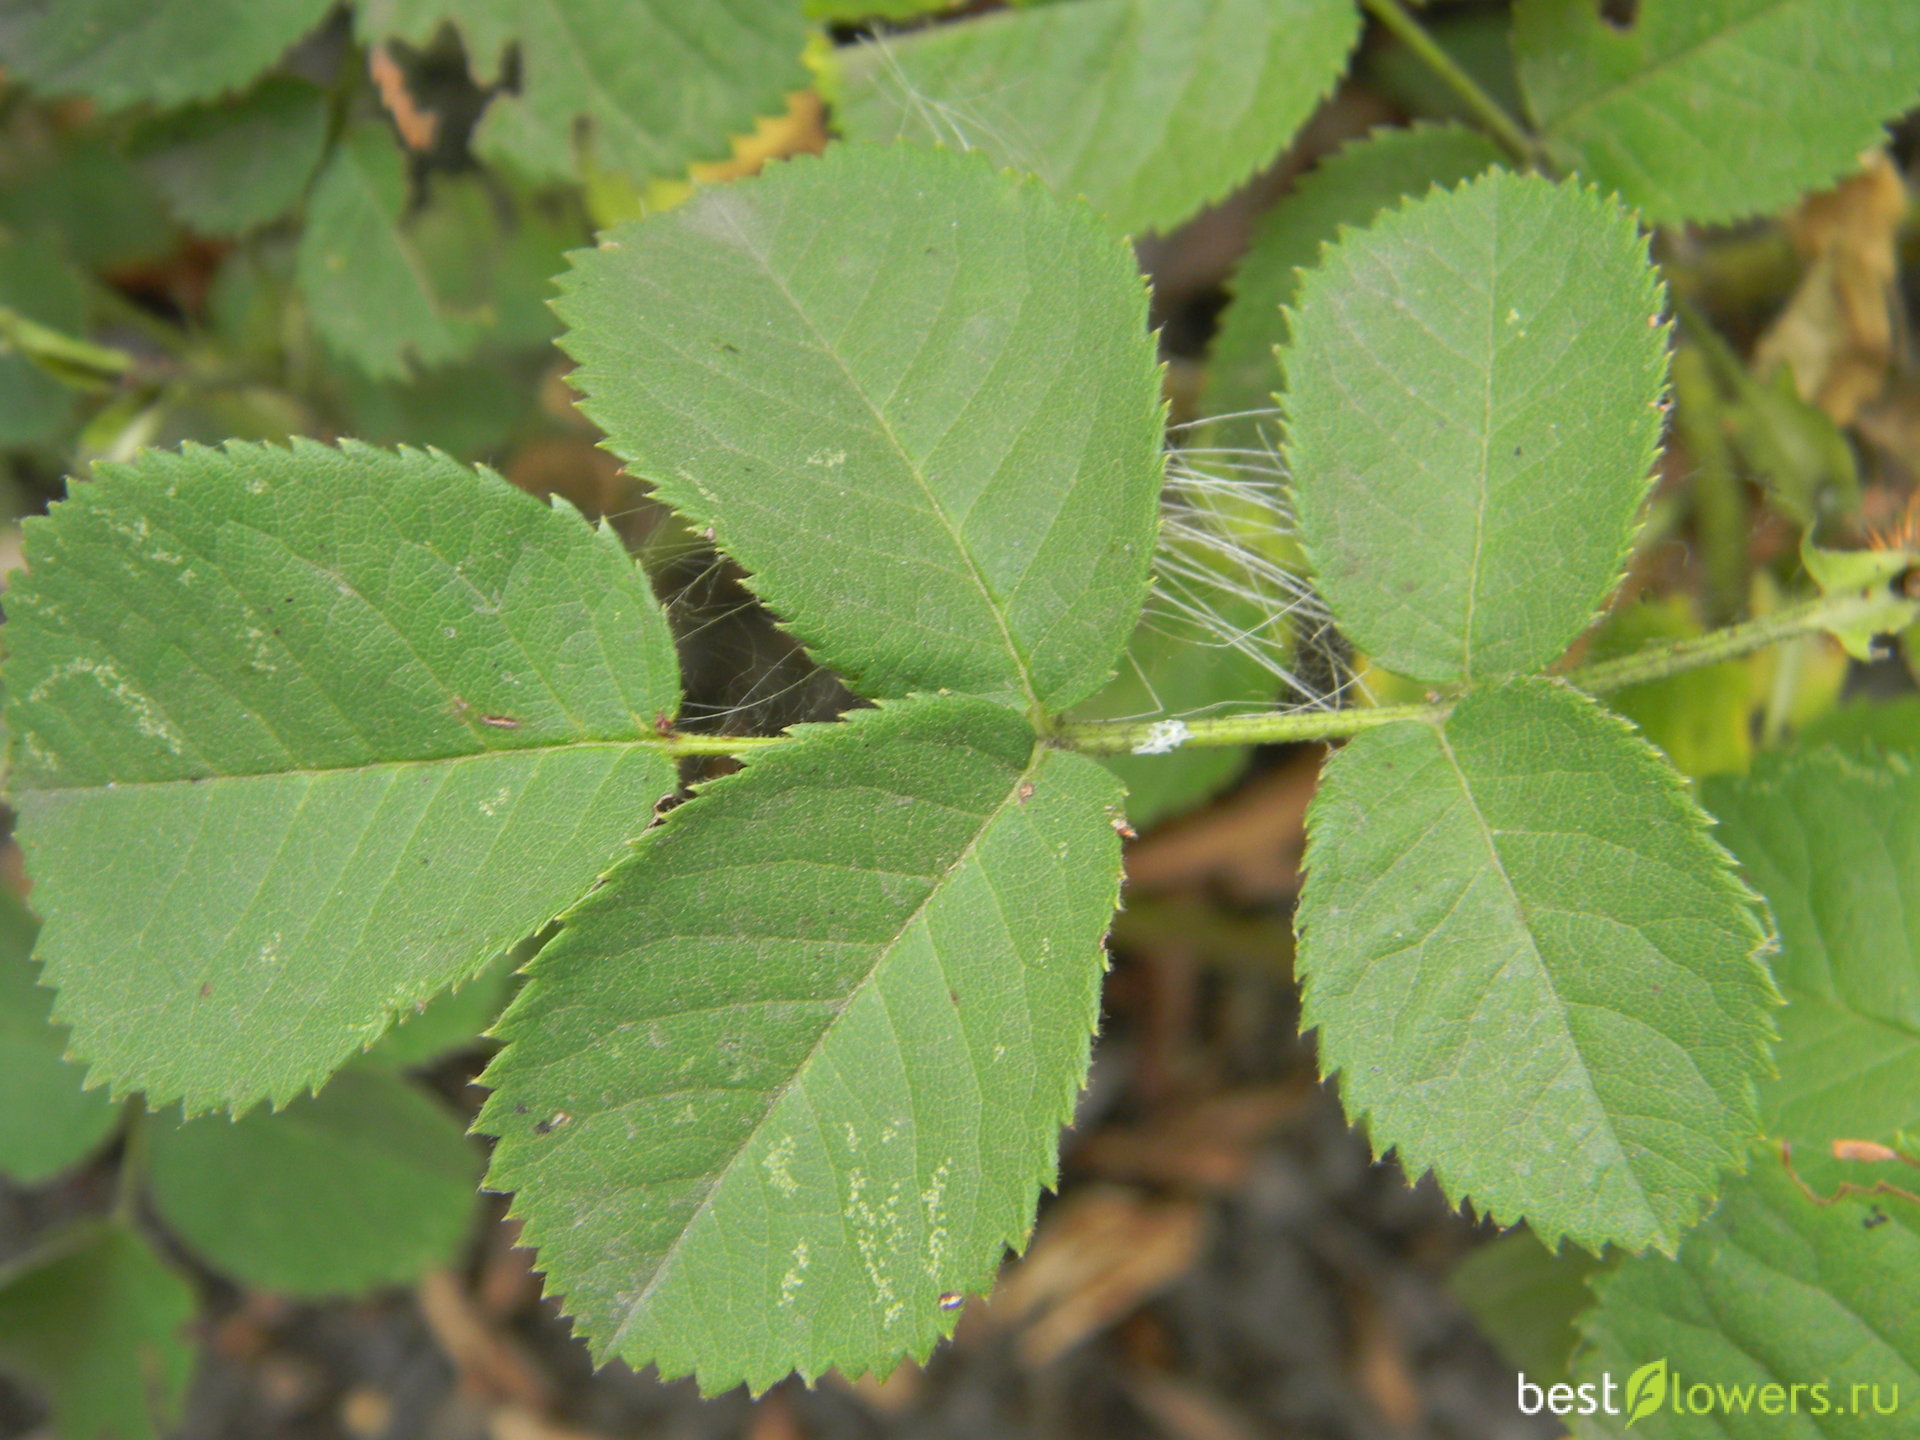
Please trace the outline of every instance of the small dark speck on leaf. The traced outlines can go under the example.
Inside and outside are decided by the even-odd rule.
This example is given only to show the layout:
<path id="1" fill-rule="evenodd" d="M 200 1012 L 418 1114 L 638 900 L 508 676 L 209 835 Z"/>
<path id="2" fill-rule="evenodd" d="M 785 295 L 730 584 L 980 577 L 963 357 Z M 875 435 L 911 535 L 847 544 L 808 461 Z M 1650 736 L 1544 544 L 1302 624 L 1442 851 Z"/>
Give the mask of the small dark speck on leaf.
<path id="1" fill-rule="evenodd" d="M 1863 1218 L 1862 1225 L 1864 1229 L 1871 1230 L 1886 1223 L 1889 1217 L 1880 1210 L 1878 1206 L 1874 1206 L 1867 1217 Z"/>
<path id="2" fill-rule="evenodd" d="M 569 1123 L 572 1117 L 565 1111 L 556 1113 L 551 1118 L 537 1122 L 534 1127 L 535 1133 L 543 1136 Z"/>
<path id="3" fill-rule="evenodd" d="M 529 1107 L 523 1103 L 515 1103 L 514 1108 L 515 1114 L 525 1114 L 529 1112 Z"/>
<path id="4" fill-rule="evenodd" d="M 210 982 L 203 982 L 199 988 L 199 997 L 204 999 L 210 997 L 212 993 L 212 987 Z"/>

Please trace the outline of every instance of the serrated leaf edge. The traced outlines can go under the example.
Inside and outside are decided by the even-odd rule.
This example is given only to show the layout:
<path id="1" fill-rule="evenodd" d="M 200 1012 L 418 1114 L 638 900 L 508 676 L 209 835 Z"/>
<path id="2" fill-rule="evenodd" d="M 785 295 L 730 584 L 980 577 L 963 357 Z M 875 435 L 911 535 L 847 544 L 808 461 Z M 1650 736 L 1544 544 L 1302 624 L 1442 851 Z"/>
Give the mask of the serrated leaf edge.
<path id="1" fill-rule="evenodd" d="M 1644 771 L 1675 804 L 1676 817 L 1704 847 L 1716 887 L 1738 903 L 1748 917 L 1753 943 L 1745 958 L 1774 1008 L 1786 1004 L 1765 961 L 1779 941 L 1766 900 L 1744 880 L 1737 861 L 1712 835 L 1716 822 L 1694 801 L 1687 782 L 1633 723 L 1566 681 L 1551 677 L 1521 677 L 1495 689 L 1543 686 L 1577 698 L 1627 741 L 1645 762 Z M 1472 1204 L 1480 1216 L 1502 1229 L 1525 1222 L 1551 1251 L 1570 1241 L 1598 1257 L 1610 1246 L 1625 1248 L 1617 1236 L 1543 1224 L 1524 1207 L 1506 1210 L 1483 1206 L 1449 1166 L 1431 1161 L 1375 1134 L 1371 1113 L 1342 1098 L 1352 1124 L 1365 1128 L 1376 1161 L 1394 1153 L 1411 1180 L 1430 1173 L 1455 1209 Z M 1749 1055 L 1761 1063 L 1743 1077 L 1739 1099 L 1754 1138 L 1760 1135 L 1758 1081 L 1772 1070 L 1772 1048 L 1777 1027 L 1769 1020 L 1753 1031 Z M 1716 1208 L 1718 1194 L 1696 1196 L 1690 1216 L 1676 1228 L 1653 1237 L 1650 1249 L 1673 1256 L 1684 1235 Z M 1313 966 L 1300 966 L 1301 1033 L 1316 1029 Z M 1308 859 L 1326 791 L 1324 781 L 1307 811 L 1305 823 Z M 1743 1174 L 1747 1157 L 1744 1151 L 1726 1165 L 1723 1174 Z M 1296 927 L 1302 958 L 1308 953 L 1309 935 L 1297 919 Z M 1444 726 L 1444 721 L 1411 721 L 1403 723 Z M 1338 1069 L 1323 1070 L 1323 1080 L 1335 1079 Z M 1303 864 L 1303 884 L 1312 878 Z"/>

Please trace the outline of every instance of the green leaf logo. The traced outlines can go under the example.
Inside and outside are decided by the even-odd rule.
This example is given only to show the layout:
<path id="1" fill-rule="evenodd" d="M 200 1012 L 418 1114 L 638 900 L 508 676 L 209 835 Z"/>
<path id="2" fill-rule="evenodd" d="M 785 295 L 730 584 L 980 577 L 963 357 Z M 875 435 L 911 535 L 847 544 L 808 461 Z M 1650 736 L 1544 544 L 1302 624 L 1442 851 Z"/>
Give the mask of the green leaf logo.
<path id="1" fill-rule="evenodd" d="M 1664 1402 L 1668 1385 L 1668 1362 L 1663 1358 L 1648 1363 L 1635 1370 L 1628 1380 L 1625 1393 L 1629 1427 L 1645 1416 L 1658 1410 Z"/>

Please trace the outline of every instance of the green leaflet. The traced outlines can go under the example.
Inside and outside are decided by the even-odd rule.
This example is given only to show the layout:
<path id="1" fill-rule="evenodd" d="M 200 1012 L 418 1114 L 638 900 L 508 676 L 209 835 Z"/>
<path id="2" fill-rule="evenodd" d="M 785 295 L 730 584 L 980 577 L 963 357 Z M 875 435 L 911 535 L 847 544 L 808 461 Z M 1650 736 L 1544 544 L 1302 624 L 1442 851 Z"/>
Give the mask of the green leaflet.
<path id="1" fill-rule="evenodd" d="M 1584 1345 L 1574 1364 L 1579 1379 L 1611 1372 L 1620 1382 L 1641 1365 L 1664 1357 L 1669 1369 L 1664 1404 L 1622 1432 L 1620 1416 L 1603 1429 L 1599 1420 L 1579 1422 L 1580 1433 L 1646 1436 L 1653 1440 L 1761 1436 L 1808 1440 L 1844 1435 L 1870 1440 L 1907 1440 L 1913 1433 L 1913 1407 L 1920 1390 L 1920 1311 L 1913 1305 L 1909 1278 L 1920 1271 L 1920 1241 L 1910 1203 L 1849 1198 L 1819 1207 L 1793 1184 L 1776 1153 L 1756 1151 L 1746 1175 L 1732 1180 L 1714 1218 L 1687 1237 L 1676 1257 L 1634 1256 L 1593 1284 L 1598 1302 L 1582 1321 Z M 1760 1402 L 1760 1386 L 1802 1384 L 1794 1413 L 1766 1414 Z M 1712 1386 L 1716 1414 L 1676 1414 L 1695 1385 Z M 1900 1414 L 1874 1413 L 1874 1386 L 1881 1406 L 1897 1398 Z M 1744 1414 L 1719 1395 L 1722 1388 L 1735 1398 L 1745 1392 Z M 1825 1409 L 1809 1386 L 1825 1381 Z M 1861 1413 L 1849 1413 L 1858 1384 Z"/>
<path id="2" fill-rule="evenodd" d="M 1089 759 L 1039 746 L 1024 720 L 987 700 L 934 695 L 854 712 L 838 725 L 809 727 L 679 808 L 583 903 L 533 965 L 531 981 L 496 1030 L 508 1045 L 483 1078 L 494 1090 L 477 1128 L 501 1136 L 487 1184 L 510 1191 L 542 1267 L 597 1355 L 657 1364 L 667 1377 L 696 1371 L 707 1392 L 835 1368 L 850 1376 L 926 1352 L 953 1324 L 941 1297 L 985 1288 L 1006 1246 L 1022 1244 L 1085 1070 L 1104 964 L 1100 942 L 1118 893 L 1117 784 Z"/>
<path id="3" fill-rule="evenodd" d="M 980 150 L 1003 164 L 1037 173 L 1063 195 L 1083 195 L 1124 234 L 1169 229 L 1246 180 L 1280 151 L 1338 80 L 1359 35 L 1359 11 L 1350 0 L 1072 0 L 1023 12 L 991 15 L 872 42 L 840 54 L 844 73 L 839 121 L 851 137 L 875 140 L 909 139 Z"/>
<path id="4" fill-rule="evenodd" d="M 678 701 L 672 643 L 647 583 L 610 535 L 441 456 L 296 442 L 291 450 L 240 444 L 107 466 L 26 532 L 29 569 L 9 591 L 7 684 L 13 791 L 45 926 L 38 946 L 77 1052 L 114 1088 L 202 1109 L 291 1099 L 380 1035 L 396 1014 L 473 975 L 571 901 L 624 847 L 676 779 L 654 732 Z"/>
<path id="5" fill-rule="evenodd" d="M 0 1273 L 0 1364 L 48 1390 L 60 1440 L 154 1440 L 173 1432 L 193 1363 L 193 1351 L 183 1333 L 195 1310 L 194 1290 L 135 1233 L 121 1226 L 86 1224 L 68 1232 L 55 1252 Z"/>
<path id="6" fill-rule="evenodd" d="M 563 213 L 549 213 L 523 194 L 513 206 L 504 206 L 498 193 L 476 177 L 442 177 L 429 192 L 427 204 L 413 220 L 411 235 L 436 288 L 455 312 L 472 317 L 494 347 L 537 349 L 546 360 L 559 329 L 549 303 L 553 295 L 553 277 L 566 266 L 566 252 L 590 240 L 584 223 Z"/>
<path id="7" fill-rule="evenodd" d="M 594 168 L 622 170 L 641 178 L 680 176 L 695 162 L 727 158 L 730 136 L 751 131 L 756 119 L 781 112 L 787 92 L 806 88 L 810 79 L 801 59 L 807 32 L 799 0 L 490 0 L 361 0 L 356 25 L 369 41 L 393 35 L 422 44 L 445 22 L 461 30 L 476 77 L 497 83 L 509 46 L 518 53 L 518 84 L 495 95 L 479 124 L 473 143 L 479 156 L 537 180 L 573 178 L 580 168 L 582 144 Z"/>
<path id="8" fill-rule="evenodd" d="M 0 0 L 0 64 L 29 85 L 52 94 L 87 96 L 109 110 L 146 102 L 169 105 L 211 98 L 240 88 L 274 63 L 327 13 L 333 0 Z"/>
<path id="9" fill-rule="evenodd" d="M 1478 132 L 1451 125 L 1375 131 L 1317 163 L 1284 199 L 1267 211 L 1233 278 L 1233 299 L 1222 315 L 1213 346 L 1203 413 L 1226 417 L 1213 428 L 1214 444 L 1273 446 L 1278 426 L 1246 412 L 1268 410 L 1284 384 L 1274 350 L 1288 338 L 1284 308 L 1294 299 L 1300 271 L 1316 266 L 1323 247 L 1347 227 L 1363 227 L 1386 207 L 1436 186 L 1451 186 L 1501 162 L 1499 147 Z"/>
<path id="10" fill-rule="evenodd" d="M 1592 619 L 1621 572 L 1660 436 L 1666 353 L 1661 286 L 1628 214 L 1591 190 L 1496 170 L 1458 188 L 1409 203 L 1342 239 L 1302 281 L 1285 356 L 1287 451 L 1304 545 L 1326 597 L 1353 642 L 1387 668 L 1430 683 L 1532 672 L 1553 659 Z"/>
<path id="11" fill-rule="evenodd" d="M 809 17 L 822 20 L 851 21 L 875 18 L 901 20 L 928 13 L 954 8 L 961 0 L 805 0 L 805 11 Z"/>
<path id="12" fill-rule="evenodd" d="M 1765 1068 L 1772 989 L 1756 957 L 1766 930 L 1675 774 L 1620 720 L 1557 682 L 1531 680 L 1464 698 L 1442 726 L 1406 722 L 1361 734 L 1329 762 L 1309 816 L 1308 879 L 1298 918 L 1304 1025 L 1318 1027 L 1322 1070 L 1338 1074 L 1348 1112 L 1369 1125 L 1377 1151 L 1396 1150 L 1410 1175 L 1431 1168 L 1451 1196 L 1506 1224 L 1525 1217 L 1543 1240 L 1671 1249 L 1708 1204 L 1722 1170 L 1739 1162 L 1758 1122 L 1753 1087 Z"/>
<path id="13" fill-rule="evenodd" d="M 1768 1134 L 1823 1150 L 1831 1140 L 1853 1138 L 1891 1144 L 1899 1132 L 1920 1129 L 1920 776 L 1910 755 L 1804 748 L 1783 758 L 1768 757 L 1750 778 L 1716 780 L 1703 800 L 1721 822 L 1723 838 L 1769 903 L 1780 930 L 1780 952 L 1772 967 L 1789 1004 L 1779 1021 L 1778 1075 L 1761 1090 Z"/>
<path id="14" fill-rule="evenodd" d="M 1134 257 L 1083 208 L 970 157 L 929 150 L 848 145 L 772 167 L 759 178 L 703 191 L 667 215 L 620 228 L 577 259 L 558 304 L 585 409 L 630 467 L 752 573 L 752 586 L 824 662 L 869 697 L 942 689 L 999 696 L 1041 715 L 1060 712 L 1105 682 L 1144 602 L 1162 478 L 1159 376 Z"/>
<path id="15" fill-rule="evenodd" d="M 1495 1343 L 1503 1359 L 1536 1383 L 1549 1384 L 1566 1381 L 1577 1336 L 1576 1321 L 1592 1300 L 1587 1281 L 1601 1268 L 1601 1262 L 1574 1247 L 1552 1252 L 1524 1229 L 1517 1229 L 1473 1250 L 1448 1277 L 1448 1287 Z"/>
<path id="16" fill-rule="evenodd" d="M 83 1069 L 64 1060 L 66 1033 L 50 1023 L 53 993 L 38 985 L 38 968 L 28 959 L 37 926 L 22 904 L 10 892 L 0 891 L 0 1175 L 28 1184 L 42 1183 L 83 1159 L 102 1143 L 118 1122 L 119 1110 L 103 1092 L 82 1090 Z"/>
<path id="17" fill-rule="evenodd" d="M 375 378 L 401 379 L 409 375 L 410 361 L 429 366 L 461 358 L 478 341 L 481 324 L 449 303 L 421 254 L 410 226 L 402 224 L 408 207 L 405 161 L 386 128 L 369 125 L 348 131 L 315 183 L 298 249 L 297 274 L 316 330 L 328 346 Z"/>
<path id="18" fill-rule="evenodd" d="M 1804 192 L 1828 185 L 1856 167 L 1860 153 L 1884 142 L 1883 124 L 1920 101 L 1920 9 L 1906 0 L 1639 0 L 1631 27 L 1610 25 L 1592 0 L 1517 0 L 1514 40 L 1522 84 L 1555 163 L 1586 175 L 1640 208 L 1652 222 L 1722 223 L 1783 207 Z"/>
<path id="19" fill-rule="evenodd" d="M 465 985 L 441 993 L 415 1013 L 402 1016 L 359 1062 L 362 1066 L 396 1070 L 424 1068 L 479 1044 L 516 989 L 517 971 L 539 946 L 532 939 L 519 945 Z"/>
<path id="20" fill-rule="evenodd" d="M 303 1097 L 276 1114 L 259 1110 L 236 1120 L 217 1115 L 184 1123 L 151 1120 L 151 1196 L 158 1215 L 210 1265 L 245 1285 L 299 1297 L 346 1295 L 408 1281 L 453 1260 L 473 1221 L 481 1158 L 448 1108 L 410 1083 L 375 1072 L 349 1069 L 315 1096 Z"/>
<path id="21" fill-rule="evenodd" d="M 0 223 L 15 236 L 48 246 L 82 267 L 106 270 L 158 260 L 176 246 L 180 237 L 148 182 L 124 153 L 112 128 L 100 127 L 14 145 L 12 135 L 0 166 Z"/>
<path id="22" fill-rule="evenodd" d="M 1857 750 L 1869 744 L 1890 750 L 1920 750 L 1920 696 L 1906 696 L 1897 699 L 1882 701 L 1858 700 L 1832 710 L 1808 726 L 1801 734 L 1800 743 L 1805 746 L 1829 742 L 1845 750 Z"/>
<path id="23" fill-rule="evenodd" d="M 209 235 L 236 235 L 278 218 L 298 204 L 321 159 L 327 136 L 326 93 L 306 81 L 275 75 L 238 101 L 194 108 L 162 117 L 139 132 L 135 146 L 141 169 L 180 220 Z"/>

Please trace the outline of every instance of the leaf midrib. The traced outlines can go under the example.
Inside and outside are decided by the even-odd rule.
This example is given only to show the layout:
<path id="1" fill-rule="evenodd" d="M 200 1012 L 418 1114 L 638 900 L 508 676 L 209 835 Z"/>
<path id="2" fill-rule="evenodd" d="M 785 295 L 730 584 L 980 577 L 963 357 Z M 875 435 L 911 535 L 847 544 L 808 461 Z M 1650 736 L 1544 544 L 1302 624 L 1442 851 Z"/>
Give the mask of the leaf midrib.
<path id="1" fill-rule="evenodd" d="M 877 949 L 873 964 L 849 991 L 804 1057 L 796 1064 L 791 1075 L 771 1092 L 768 1102 L 731 1157 L 722 1166 L 695 1209 L 669 1245 L 649 1279 L 603 1347 L 601 1353 L 613 1355 L 671 1271 L 687 1238 L 712 1206 L 778 1106 L 807 1073 L 852 1005 L 874 982 L 878 974 L 957 873 L 974 858 L 983 839 L 1018 800 L 1023 786 L 1033 778 L 1048 755 L 1048 746 L 1037 738 L 1027 762 L 952 862 L 935 879 L 926 896 Z"/>
<path id="2" fill-rule="evenodd" d="M 1579 1068 L 1583 1091 L 1604 1121 L 1605 1134 L 1619 1168 L 1625 1173 L 1640 1199 L 1645 1214 L 1663 1233 L 1666 1229 L 1640 1177 L 1628 1161 L 1617 1134 L 1612 1116 L 1594 1083 L 1590 1067 L 1567 1021 L 1566 1005 L 1526 917 L 1526 907 L 1517 892 L 1495 840 L 1493 830 L 1478 803 L 1473 786 L 1441 725 L 1434 725 L 1433 730 L 1442 755 L 1458 783 L 1465 804 L 1486 849 L 1489 863 L 1510 903 L 1515 924 L 1555 1002 L 1554 1018 Z"/>
<path id="3" fill-rule="evenodd" d="M 929 510 L 948 537 L 998 629 L 1036 723 L 1044 722 L 1043 706 L 1029 662 L 1011 630 L 1006 611 L 953 520 L 882 409 L 848 367 L 838 348 L 830 343 L 786 281 L 742 227 L 736 210 L 721 206 L 721 217 L 745 253 L 751 256 L 817 345 L 821 354 L 829 358 L 852 392 L 872 417 L 881 434 L 925 499 Z"/>

